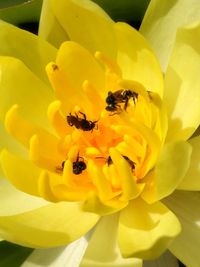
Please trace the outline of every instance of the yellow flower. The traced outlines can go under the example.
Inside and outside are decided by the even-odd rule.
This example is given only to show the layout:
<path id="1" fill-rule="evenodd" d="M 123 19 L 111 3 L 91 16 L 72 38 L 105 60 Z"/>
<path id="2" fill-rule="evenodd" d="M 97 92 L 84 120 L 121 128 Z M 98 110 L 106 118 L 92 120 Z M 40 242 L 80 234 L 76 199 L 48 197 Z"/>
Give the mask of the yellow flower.
<path id="1" fill-rule="evenodd" d="M 69 244 L 83 236 L 94 227 L 89 237 L 90 241 L 80 266 L 142 266 L 142 260 L 154 259 L 159 256 L 169 247 L 178 257 L 191 266 L 196 264 L 195 259 L 185 256 L 183 252 L 187 249 L 179 240 L 186 242 L 188 227 L 178 206 L 190 207 L 190 203 L 195 203 L 195 197 L 187 199 L 187 193 L 173 193 L 175 189 L 199 190 L 198 149 L 200 142 L 198 136 L 187 141 L 200 124 L 199 95 L 199 51 L 198 40 L 200 25 L 196 23 L 178 30 L 170 59 L 160 57 L 164 75 L 150 46 L 142 35 L 125 23 L 115 23 L 96 5 L 88 0 L 82 1 L 74 0 L 44 1 L 40 27 L 40 35 L 48 40 L 53 46 L 42 39 L 1 21 L 0 40 L 1 95 L 0 102 L 1 134 L 1 164 L 4 175 L 14 186 L 5 179 L 1 179 L 1 195 L 0 234 L 2 238 L 15 243 L 36 248 L 47 248 Z M 179 0 L 175 6 L 164 2 L 163 8 L 157 10 L 157 17 L 151 17 L 157 6 L 157 1 L 152 1 L 143 23 L 141 30 L 146 36 L 164 26 L 171 13 L 163 17 L 160 14 L 168 9 L 175 13 L 181 5 Z M 173 44 L 170 38 L 163 45 L 166 55 Z M 158 54 L 163 56 L 161 42 L 152 40 L 153 47 L 159 45 Z M 176 216 L 167 206 L 171 208 L 180 218 L 184 232 L 176 238 L 182 228 Z M 173 24 L 169 31 L 174 36 Z M 184 8 L 191 5 L 185 0 Z M 191 219 L 197 219 L 191 211 Z M 166 62 L 168 67 L 165 73 Z"/>

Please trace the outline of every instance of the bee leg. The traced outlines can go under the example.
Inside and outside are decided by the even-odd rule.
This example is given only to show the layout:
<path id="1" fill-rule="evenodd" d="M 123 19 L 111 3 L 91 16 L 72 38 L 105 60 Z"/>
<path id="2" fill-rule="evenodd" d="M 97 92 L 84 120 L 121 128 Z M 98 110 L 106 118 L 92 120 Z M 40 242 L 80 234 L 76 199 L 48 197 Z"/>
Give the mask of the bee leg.
<path id="1" fill-rule="evenodd" d="M 134 105 L 136 105 L 136 97 L 134 95 L 133 98 Z"/>
<path id="2" fill-rule="evenodd" d="M 78 162 L 79 158 L 79 152 L 78 150 L 77 159 L 76 157 L 76 162 Z"/>
<path id="3" fill-rule="evenodd" d="M 83 117 L 84 120 L 86 120 L 86 116 L 83 112 L 79 111 L 79 112 Z"/>
<path id="4" fill-rule="evenodd" d="M 117 111 L 108 115 L 111 116 L 117 115 L 121 113 L 121 111 Z"/>
<path id="5" fill-rule="evenodd" d="M 125 112 L 128 106 L 128 103 L 129 99 L 127 97 L 124 105 L 124 108 Z"/>

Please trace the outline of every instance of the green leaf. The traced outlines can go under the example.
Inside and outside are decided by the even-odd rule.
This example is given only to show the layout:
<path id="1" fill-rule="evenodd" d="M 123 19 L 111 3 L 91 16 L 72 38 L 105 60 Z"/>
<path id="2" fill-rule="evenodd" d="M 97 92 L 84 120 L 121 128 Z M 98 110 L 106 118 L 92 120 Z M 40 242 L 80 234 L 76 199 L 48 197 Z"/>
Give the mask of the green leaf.
<path id="1" fill-rule="evenodd" d="M 0 0 L 0 18 L 6 21 L 17 25 L 23 23 L 31 22 L 35 21 L 37 22 L 39 21 L 42 3 L 42 0 Z M 118 0 L 92 0 L 103 8 L 114 20 L 119 21 L 126 21 L 132 24 L 137 26 L 137 22 L 141 22 L 145 12 L 150 0 L 122 0 L 124 1 Z"/>
<path id="2" fill-rule="evenodd" d="M 10 23 L 18 25 L 18 24 L 23 23 L 39 21 L 40 13 L 41 12 L 42 0 L 15 0 L 6 0 L 2 1 L 2 0 L 0 2 L 0 19 L 4 20 Z"/>
<path id="3" fill-rule="evenodd" d="M 33 250 L 33 249 L 16 245 L 8 242 L 7 241 L 3 241 L 1 242 L 0 243 L 0 266 L 3 267 L 20 267 L 21 265 L 24 261 L 29 255 Z"/>
<path id="4" fill-rule="evenodd" d="M 16 5 L 22 4 L 28 1 L 29 0 L 1 0 L 0 4 L 0 8 L 5 8 Z"/>
<path id="5" fill-rule="evenodd" d="M 95 2 L 103 8 L 114 20 L 119 21 L 125 21 L 130 22 L 141 21 L 143 17 L 150 0 L 108 0 L 93 0 L 93 2 Z"/>

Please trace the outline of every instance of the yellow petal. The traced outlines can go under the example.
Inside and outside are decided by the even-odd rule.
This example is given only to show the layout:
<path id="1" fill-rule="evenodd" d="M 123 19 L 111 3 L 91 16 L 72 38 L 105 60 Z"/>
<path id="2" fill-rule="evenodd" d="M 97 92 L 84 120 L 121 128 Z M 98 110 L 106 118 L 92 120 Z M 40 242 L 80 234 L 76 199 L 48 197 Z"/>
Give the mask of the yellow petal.
<path id="1" fill-rule="evenodd" d="M 75 0 L 60 0 L 59 3 L 55 0 L 51 0 L 50 7 L 51 11 L 55 17 L 55 19 L 51 17 L 46 19 L 45 21 L 44 17 L 40 26 L 40 32 L 42 31 L 46 37 L 49 33 L 44 30 L 49 21 L 56 20 L 59 24 L 64 30 L 70 40 L 74 41 L 80 44 L 89 50 L 93 53 L 98 50 L 112 57 L 115 57 L 117 48 L 116 43 L 115 34 L 113 28 L 114 23 L 109 17 L 101 8 L 91 1 L 87 0 L 83 1 Z M 51 28 L 47 26 L 47 31 L 51 32 Z M 62 40 L 57 39 L 53 43 L 57 43 Z M 59 36 L 63 36 L 62 32 Z M 61 41 L 65 41 L 64 39 Z"/>
<path id="2" fill-rule="evenodd" d="M 48 202 L 41 198 L 29 195 L 18 190 L 8 182 L 8 181 L 4 179 L 0 179 L 0 216 L 6 216 L 15 215 L 33 210 L 34 209 L 41 207 L 48 204 Z"/>
<path id="3" fill-rule="evenodd" d="M 0 158 L 3 171 L 7 179 L 9 179 L 12 184 L 18 189 L 33 195 L 38 195 L 38 181 L 41 170 L 36 166 L 29 160 L 27 160 L 17 157 L 5 150 L 3 150 L 1 154 L 1 158 Z"/>
<path id="4" fill-rule="evenodd" d="M 56 56 L 56 49 L 48 43 L 41 38 L 27 31 L 22 30 L 7 23 L 0 20 L 0 41 L 1 45 L 0 50 L 0 56 L 8 56 L 17 58 L 23 62 L 26 66 L 42 80 L 49 85 L 49 83 L 45 73 L 45 67 L 47 63 L 53 60 Z M 28 86 L 30 94 L 32 92 L 31 85 L 31 81 Z"/>
<path id="5" fill-rule="evenodd" d="M 142 198 L 149 203 L 153 203 L 153 202 L 161 199 L 172 193 L 177 187 L 180 183 L 184 177 L 189 167 L 192 150 L 191 145 L 185 142 L 176 142 L 172 143 L 169 143 L 164 146 L 159 157 L 155 167 L 145 178 L 147 182 L 144 190 L 142 193 Z"/>
<path id="6" fill-rule="evenodd" d="M 125 257 L 140 257 L 144 259 L 153 259 L 159 256 L 166 249 L 170 242 L 180 231 L 180 225 L 178 220 L 172 212 L 159 202 L 150 205 L 146 203 L 141 199 L 137 199 L 132 201 L 127 208 L 126 208 L 121 212 L 119 220 L 119 233 L 118 237 L 119 241 L 119 245 L 122 253 Z"/>
<path id="7" fill-rule="evenodd" d="M 190 165 L 186 173 L 186 174 L 178 187 L 178 189 L 191 191 L 189 190 L 199 191 L 200 189 L 200 161 L 199 157 L 200 145 L 200 136 L 198 136 L 196 137 L 191 139 L 187 142 L 192 146 L 192 152 L 191 156 Z"/>
<path id="8" fill-rule="evenodd" d="M 198 43 L 200 36 L 200 23 L 196 23 L 189 26 L 178 30 L 174 47 L 166 74 L 165 79 L 165 84 L 166 88 L 164 96 L 164 102 L 167 108 L 169 119 L 169 128 L 167 138 L 169 140 L 175 140 L 179 139 L 185 140 L 189 138 L 200 124 L 200 111 L 199 107 L 200 103 L 200 92 L 199 88 L 200 78 L 199 72 L 200 66 L 200 47 Z"/>
<path id="9" fill-rule="evenodd" d="M 0 90 L 1 94 L 0 103 L 0 120 L 4 119 L 5 114 L 12 105 L 17 104 L 20 106 L 23 116 L 31 121 L 48 128 L 50 127 L 47 119 L 46 110 L 49 104 L 53 99 L 53 95 L 52 90 L 48 87 L 29 70 L 22 62 L 17 59 L 9 57 L 0 57 L 0 69 L 1 77 Z"/>
<path id="10" fill-rule="evenodd" d="M 118 220 L 118 216 L 119 215 L 115 214 L 102 218 L 95 228 L 94 232 L 93 232 L 88 245 L 86 252 L 80 265 L 80 267 L 142 267 L 142 261 L 138 259 L 130 258 L 127 259 L 122 257 L 117 243 Z"/>
<path id="11" fill-rule="evenodd" d="M 0 217 L 0 233 L 2 237 L 11 242 L 17 243 L 24 246 L 40 248 L 46 248 L 55 246 L 66 245 L 81 237 L 95 225 L 99 218 L 99 216 L 94 214 L 80 211 L 79 205 L 76 203 L 61 202 L 56 204 L 50 204 L 32 211 L 26 212 L 18 215 L 8 216 L 4 216 Z"/>
<path id="12" fill-rule="evenodd" d="M 159 59 L 162 68 L 164 72 L 168 64 L 169 59 L 175 38 L 176 32 L 178 28 L 184 25 L 191 23 L 200 19 L 200 14 L 199 12 L 200 4 L 199 0 L 175 0 L 177 1 L 162 0 L 162 5 L 159 0 L 152 0 L 149 5 L 141 26 L 140 31 L 150 43 Z"/>
<path id="13" fill-rule="evenodd" d="M 189 192 L 177 191 L 165 199 L 164 202 L 177 216 L 179 218 L 182 228 L 182 230 L 178 237 L 172 242 L 169 248 L 174 255 L 183 262 L 186 266 L 197 267 L 199 266 L 200 258 L 199 248 L 200 240 L 200 192 Z"/>
<path id="14" fill-rule="evenodd" d="M 135 80 L 139 82 L 144 86 L 145 86 L 147 90 L 151 91 L 156 92 L 162 97 L 163 93 L 163 76 L 156 58 L 152 50 L 142 35 L 141 35 L 129 25 L 124 23 L 115 23 L 115 29 L 117 37 L 118 45 L 118 50 L 117 61 L 122 70 L 123 75 L 123 79 L 131 80 Z"/>

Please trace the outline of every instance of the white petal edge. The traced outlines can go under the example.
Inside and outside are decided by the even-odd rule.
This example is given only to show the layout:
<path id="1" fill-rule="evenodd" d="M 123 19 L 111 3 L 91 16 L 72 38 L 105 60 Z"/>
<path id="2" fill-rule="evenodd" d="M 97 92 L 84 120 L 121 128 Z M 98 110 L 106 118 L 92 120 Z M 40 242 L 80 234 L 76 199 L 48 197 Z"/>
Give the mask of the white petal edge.
<path id="1" fill-rule="evenodd" d="M 105 216 L 100 220 L 94 229 L 88 247 L 81 263 L 79 267 L 142 267 L 142 260 L 135 258 L 123 258 L 119 249 L 117 241 L 118 223 L 118 214 L 116 213 L 111 215 Z"/>
<path id="2" fill-rule="evenodd" d="M 60 247 L 48 249 L 37 249 L 32 252 L 32 253 L 21 266 L 22 267 L 75 267 L 79 267 L 81 261 L 88 244 L 88 238 L 86 237 L 79 238 L 81 239 L 75 241 L 69 245 L 65 247 Z"/>
<path id="3" fill-rule="evenodd" d="M 182 231 L 173 241 L 169 248 L 171 252 L 187 266 L 190 267 L 199 267 L 200 259 L 199 246 L 200 248 L 200 192 L 175 191 L 172 195 L 166 198 L 163 202 L 175 213 L 179 220 L 182 226 Z"/>
<path id="4" fill-rule="evenodd" d="M 1 178 L 0 179 L 0 216 L 10 216 L 15 215 L 33 210 L 49 204 L 50 203 L 41 198 L 30 195 L 18 190 L 5 179 Z"/>

